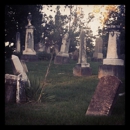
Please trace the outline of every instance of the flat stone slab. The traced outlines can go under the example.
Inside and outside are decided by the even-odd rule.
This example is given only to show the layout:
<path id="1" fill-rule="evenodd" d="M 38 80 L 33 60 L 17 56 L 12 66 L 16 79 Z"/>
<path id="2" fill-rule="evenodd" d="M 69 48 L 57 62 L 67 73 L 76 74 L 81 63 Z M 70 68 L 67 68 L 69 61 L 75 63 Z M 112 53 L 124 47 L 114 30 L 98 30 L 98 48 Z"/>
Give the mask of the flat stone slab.
<path id="1" fill-rule="evenodd" d="M 106 116 L 111 114 L 113 106 L 116 101 L 118 94 L 121 84 L 121 82 L 117 77 L 113 76 L 105 76 L 101 78 L 97 86 L 93 96 L 86 112 L 86 115 L 103 116 L 105 115 Z"/>
<path id="2" fill-rule="evenodd" d="M 59 56 L 55 56 L 54 60 L 54 64 L 65 64 L 69 63 L 70 59 L 69 57 Z"/>
<path id="3" fill-rule="evenodd" d="M 73 69 L 73 75 L 76 76 L 88 76 L 92 75 L 92 71 L 90 67 L 81 67 L 80 63 L 79 65 L 78 63 Z"/>
<path id="4" fill-rule="evenodd" d="M 110 75 L 118 77 L 120 79 L 125 77 L 125 67 L 124 66 L 114 65 L 101 65 L 99 66 L 98 77 L 99 79 L 104 76 Z"/>

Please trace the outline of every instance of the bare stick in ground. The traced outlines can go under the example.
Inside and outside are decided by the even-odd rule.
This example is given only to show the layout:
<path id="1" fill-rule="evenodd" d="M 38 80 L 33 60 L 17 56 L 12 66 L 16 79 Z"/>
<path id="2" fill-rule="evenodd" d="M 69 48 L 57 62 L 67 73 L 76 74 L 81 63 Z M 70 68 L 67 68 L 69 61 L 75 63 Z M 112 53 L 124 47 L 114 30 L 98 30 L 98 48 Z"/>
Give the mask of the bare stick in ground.
<path id="1" fill-rule="evenodd" d="M 40 94 L 38 98 L 37 102 L 40 102 L 41 100 L 42 94 L 46 84 L 46 80 L 49 73 L 50 66 L 53 58 L 53 53 L 51 53 L 51 58 L 48 66 L 47 69 L 43 82 Z"/>

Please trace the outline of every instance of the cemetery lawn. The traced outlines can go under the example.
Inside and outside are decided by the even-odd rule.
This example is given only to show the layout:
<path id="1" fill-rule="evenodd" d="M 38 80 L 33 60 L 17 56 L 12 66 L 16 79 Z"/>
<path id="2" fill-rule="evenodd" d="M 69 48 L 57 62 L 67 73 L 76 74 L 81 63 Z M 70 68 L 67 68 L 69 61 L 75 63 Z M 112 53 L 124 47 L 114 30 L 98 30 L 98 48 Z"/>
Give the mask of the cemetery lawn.
<path id="1" fill-rule="evenodd" d="M 44 89 L 40 103 L 35 102 L 38 98 L 41 88 L 42 82 L 44 78 L 49 61 L 27 62 L 26 63 L 29 72 L 27 74 L 30 80 L 31 84 L 31 88 L 27 90 L 28 98 L 30 102 L 21 104 L 5 104 L 5 125 L 125 125 L 125 96 L 119 96 L 116 103 L 114 107 L 111 115 L 107 116 L 86 116 L 85 114 L 89 105 L 91 99 L 93 95 L 99 80 L 98 77 L 98 68 L 101 62 L 92 62 L 88 60 L 92 69 L 92 75 L 88 77 L 77 77 L 73 76 L 73 68 L 76 65 L 77 61 L 70 60 L 70 64 L 60 65 L 55 65 L 53 61 L 52 61 L 47 79 L 47 83 Z M 125 91 L 125 79 L 122 79 L 123 84 L 120 90 L 121 93 Z"/>

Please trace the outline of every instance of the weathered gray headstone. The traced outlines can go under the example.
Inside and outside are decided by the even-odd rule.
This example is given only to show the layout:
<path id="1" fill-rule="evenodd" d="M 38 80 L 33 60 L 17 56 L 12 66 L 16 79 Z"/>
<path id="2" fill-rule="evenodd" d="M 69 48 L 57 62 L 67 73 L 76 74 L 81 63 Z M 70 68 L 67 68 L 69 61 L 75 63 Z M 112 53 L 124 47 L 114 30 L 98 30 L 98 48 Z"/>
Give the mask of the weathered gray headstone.
<path id="1" fill-rule="evenodd" d="M 60 49 L 60 53 L 59 51 L 55 57 L 54 62 L 54 64 L 61 64 L 68 63 L 70 58 L 69 55 L 68 50 L 69 52 L 69 48 L 70 42 L 69 35 L 70 34 L 66 33 L 63 38 L 62 40 L 62 44 Z"/>
<path id="2" fill-rule="evenodd" d="M 18 31 L 16 34 L 16 52 L 21 52 L 20 37 L 20 33 Z"/>
<path id="3" fill-rule="evenodd" d="M 93 54 L 93 59 L 98 60 L 99 59 L 103 59 L 103 55 L 102 51 L 103 41 L 101 37 L 97 37 L 96 40 L 95 49 L 93 50 L 95 50 Z"/>
<path id="4" fill-rule="evenodd" d="M 77 49 L 73 52 L 72 57 L 73 60 L 78 60 L 79 54 L 79 50 Z"/>
<path id="5" fill-rule="evenodd" d="M 112 30 L 110 31 L 109 32 L 109 37 L 108 42 L 107 55 L 105 59 L 103 59 L 103 65 L 100 65 L 99 67 L 98 78 L 101 78 L 103 76 L 110 75 L 117 76 L 119 78 L 124 78 L 125 74 L 124 60 L 123 59 L 119 59 L 120 52 L 119 39 L 120 32 L 116 30 Z"/>
<path id="6" fill-rule="evenodd" d="M 14 55 L 13 54 L 11 59 L 13 64 L 14 69 L 13 70 L 15 71 L 13 71 L 15 75 L 23 74 L 22 75 L 22 80 L 26 82 L 28 82 L 29 86 L 30 84 L 30 82 L 24 69 L 18 57 Z"/>
<path id="7" fill-rule="evenodd" d="M 89 62 L 88 64 L 87 62 L 86 47 L 86 42 L 85 31 L 82 29 L 80 33 L 80 43 L 79 52 L 79 56 L 77 65 L 73 68 L 73 75 L 76 76 L 90 76 L 92 73 L 90 66 Z"/>
<path id="8" fill-rule="evenodd" d="M 31 24 L 32 17 L 30 13 L 29 14 L 27 18 L 28 22 L 28 25 L 24 28 L 26 28 L 26 32 L 25 43 L 25 51 L 24 49 L 23 54 L 36 55 L 36 53 L 34 49 L 34 31 L 35 27 Z"/>
<path id="9" fill-rule="evenodd" d="M 28 101 L 26 100 L 25 85 L 24 81 L 22 81 L 22 75 L 20 74 L 16 76 L 17 75 L 5 74 L 5 103 L 19 103 Z"/>
<path id="10" fill-rule="evenodd" d="M 43 43 L 39 42 L 39 43 L 35 45 L 35 49 L 37 52 L 41 52 L 45 51 L 45 45 Z"/>
<path id="11" fill-rule="evenodd" d="M 5 103 L 15 103 L 16 101 L 16 92 L 17 80 L 17 76 L 15 75 L 5 74 Z"/>
<path id="12" fill-rule="evenodd" d="M 100 80 L 97 86 L 93 96 L 86 112 L 86 115 L 103 116 L 105 115 L 106 116 L 111 114 L 113 106 L 116 101 L 119 91 L 119 90 L 121 86 L 121 82 L 117 77 L 109 75 L 105 76 L 103 76 Z"/>
<path id="13" fill-rule="evenodd" d="M 23 55 L 21 57 L 22 60 L 29 61 L 37 61 L 38 59 L 37 54 L 36 56 L 36 51 L 34 49 L 34 31 L 35 27 L 31 24 L 32 16 L 30 12 L 27 17 L 28 23 L 28 25 L 24 28 L 26 28 L 25 43 L 25 50 L 23 50 Z"/>
<path id="14" fill-rule="evenodd" d="M 120 59 L 119 60 L 119 56 L 117 52 L 118 52 L 118 43 L 119 45 L 118 41 L 120 33 L 121 32 L 115 31 L 110 31 L 109 34 L 108 44 L 107 53 L 106 59 L 103 59 L 103 64 L 112 65 L 119 65 L 123 66 L 124 64 L 124 60 Z"/>

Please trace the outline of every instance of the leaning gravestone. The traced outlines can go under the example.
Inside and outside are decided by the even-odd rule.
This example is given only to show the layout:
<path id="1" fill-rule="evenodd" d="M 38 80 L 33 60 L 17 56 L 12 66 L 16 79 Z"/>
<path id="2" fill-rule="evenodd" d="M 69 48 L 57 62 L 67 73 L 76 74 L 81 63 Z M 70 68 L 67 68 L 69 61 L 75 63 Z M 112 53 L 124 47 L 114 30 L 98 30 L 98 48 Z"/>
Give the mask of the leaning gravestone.
<path id="1" fill-rule="evenodd" d="M 69 35 L 70 34 L 66 33 L 63 38 L 62 41 L 62 46 L 61 44 L 60 52 L 58 52 L 54 59 L 54 64 L 64 64 L 69 63 L 70 58 L 69 55 L 68 50 L 69 52 L 69 48 L 70 42 Z"/>
<path id="2" fill-rule="evenodd" d="M 9 95 L 11 96 L 12 95 L 8 93 L 12 91 L 12 94 L 15 95 L 16 95 L 16 100 L 17 104 L 19 102 L 26 102 L 26 99 L 25 88 L 27 84 L 30 88 L 30 82 L 27 76 L 26 72 L 28 71 L 26 67 L 24 62 L 21 62 L 23 63 L 23 67 L 22 65 L 18 57 L 14 55 L 12 55 L 12 59 L 11 57 L 13 67 L 13 71 L 14 75 L 5 74 L 7 75 L 5 75 L 6 83 L 6 96 Z M 6 102 L 10 102 L 11 99 L 12 101 L 12 96 L 11 98 L 6 97 Z M 16 94 L 13 94 L 14 93 Z"/>
<path id="3" fill-rule="evenodd" d="M 23 56 L 22 54 L 21 59 L 27 61 L 31 61 L 38 60 L 38 58 L 36 54 L 36 51 L 34 49 L 34 31 L 35 27 L 31 24 L 32 17 L 31 13 L 29 13 L 27 18 L 28 22 L 28 25 L 24 28 L 26 28 L 25 43 L 25 50 L 23 52 Z"/>
<path id="4" fill-rule="evenodd" d="M 120 31 L 120 26 L 112 25 L 110 26 L 108 26 L 109 32 L 108 46 L 107 49 L 107 55 L 105 59 L 103 59 L 103 65 L 100 65 L 99 67 L 98 78 L 101 78 L 102 76 L 111 75 L 115 76 L 119 78 L 120 78 L 120 79 L 125 77 L 125 71 L 124 60 L 120 59 L 119 60 L 120 54 L 120 41 L 119 39 L 120 33 L 119 29 Z"/>
<path id="5" fill-rule="evenodd" d="M 104 115 L 106 116 L 111 114 L 113 106 L 116 101 L 120 87 L 121 87 L 121 82 L 117 77 L 108 75 L 103 77 L 102 77 L 99 82 L 96 88 L 95 92 L 93 96 L 86 112 L 86 115 L 97 115 L 95 116 L 99 115 L 103 116 Z"/>
<path id="6" fill-rule="evenodd" d="M 86 47 L 86 41 L 85 32 L 83 28 L 80 33 L 80 42 L 79 53 L 78 62 L 74 68 L 73 69 L 73 75 L 76 76 L 90 76 L 92 73 L 92 71 L 90 67 L 90 64 L 88 63 L 87 62 Z"/>
<path id="7" fill-rule="evenodd" d="M 92 62 L 93 61 L 102 61 L 103 57 L 102 49 L 103 43 L 103 41 L 101 37 L 97 37 L 96 39 L 95 50 L 93 54 Z"/>

